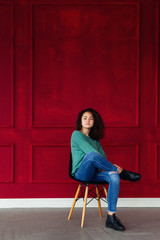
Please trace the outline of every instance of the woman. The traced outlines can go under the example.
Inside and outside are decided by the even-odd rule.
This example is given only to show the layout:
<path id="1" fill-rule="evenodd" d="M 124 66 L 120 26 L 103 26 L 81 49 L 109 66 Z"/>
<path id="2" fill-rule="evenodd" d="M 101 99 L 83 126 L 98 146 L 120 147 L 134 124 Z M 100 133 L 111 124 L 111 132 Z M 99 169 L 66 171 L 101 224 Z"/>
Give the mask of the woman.
<path id="1" fill-rule="evenodd" d="M 116 207 L 119 193 L 120 179 L 126 180 L 134 182 L 139 180 L 142 176 L 140 174 L 124 170 L 120 167 L 115 164 L 110 163 L 107 158 L 99 141 L 104 135 L 104 124 L 102 119 L 98 112 L 91 108 L 80 111 L 77 120 L 75 130 L 72 134 L 71 141 L 72 165 L 72 174 L 77 180 L 86 181 L 95 181 L 99 182 L 101 181 L 105 181 L 109 183 L 107 200 L 108 198 L 108 209 L 106 223 L 106 227 L 112 228 L 119 231 L 124 231 L 125 228 L 115 214 L 116 212 Z"/>

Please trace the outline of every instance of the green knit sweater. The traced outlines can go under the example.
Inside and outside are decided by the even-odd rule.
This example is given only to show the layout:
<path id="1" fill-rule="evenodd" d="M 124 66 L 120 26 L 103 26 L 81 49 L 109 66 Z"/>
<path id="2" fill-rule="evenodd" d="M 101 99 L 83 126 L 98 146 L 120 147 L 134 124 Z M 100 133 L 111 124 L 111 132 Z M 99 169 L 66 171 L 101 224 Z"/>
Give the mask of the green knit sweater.
<path id="1" fill-rule="evenodd" d="M 107 156 L 106 156 L 102 147 L 99 141 L 95 140 L 94 140 L 91 138 L 86 136 L 86 135 L 79 131 L 75 130 L 72 134 L 71 139 L 71 144 L 72 162 L 72 175 L 74 175 L 74 174 L 79 167 L 86 153 L 92 152 L 96 152 L 98 153 L 107 159 Z"/>

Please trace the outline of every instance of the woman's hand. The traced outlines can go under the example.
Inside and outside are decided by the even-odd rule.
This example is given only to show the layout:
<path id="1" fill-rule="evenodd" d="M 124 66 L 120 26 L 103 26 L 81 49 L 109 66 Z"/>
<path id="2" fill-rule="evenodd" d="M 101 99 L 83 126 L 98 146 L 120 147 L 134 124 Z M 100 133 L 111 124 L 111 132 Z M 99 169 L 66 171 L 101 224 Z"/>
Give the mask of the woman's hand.
<path id="1" fill-rule="evenodd" d="M 113 165 L 115 166 L 119 169 L 118 170 L 119 175 L 121 173 L 123 169 L 119 166 L 116 164 Z"/>
<path id="2" fill-rule="evenodd" d="M 116 171 L 120 174 L 121 173 L 123 169 L 119 166 L 115 164 L 112 164 L 118 168 L 118 171 Z M 98 169 L 100 170 L 98 171 L 105 172 L 105 170 Z"/>

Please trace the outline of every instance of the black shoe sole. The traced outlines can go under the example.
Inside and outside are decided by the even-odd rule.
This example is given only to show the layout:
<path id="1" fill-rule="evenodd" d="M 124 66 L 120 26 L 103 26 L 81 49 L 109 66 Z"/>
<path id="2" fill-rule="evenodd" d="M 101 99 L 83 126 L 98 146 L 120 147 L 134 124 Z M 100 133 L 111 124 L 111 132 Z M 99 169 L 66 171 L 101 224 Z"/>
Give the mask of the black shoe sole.
<path id="1" fill-rule="evenodd" d="M 111 228 L 117 231 L 125 231 L 125 227 L 123 228 L 116 228 L 116 227 L 112 225 L 106 225 L 108 224 L 104 225 L 107 227 L 105 228 Z"/>

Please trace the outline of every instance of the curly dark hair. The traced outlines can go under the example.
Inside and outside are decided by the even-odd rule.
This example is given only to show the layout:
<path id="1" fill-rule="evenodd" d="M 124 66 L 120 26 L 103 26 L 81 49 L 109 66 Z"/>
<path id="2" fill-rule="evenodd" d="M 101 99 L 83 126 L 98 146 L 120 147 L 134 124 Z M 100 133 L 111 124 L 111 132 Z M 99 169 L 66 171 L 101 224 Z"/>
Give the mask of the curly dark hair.
<path id="1" fill-rule="evenodd" d="M 75 127 L 75 131 L 76 130 L 80 131 L 82 129 L 81 120 L 82 117 L 85 112 L 89 112 L 93 115 L 94 121 L 94 125 L 91 129 L 89 135 L 92 139 L 97 140 L 102 139 L 104 136 L 104 132 L 105 128 L 103 120 L 99 113 L 95 110 L 91 108 L 87 108 L 87 109 L 82 110 L 78 115 Z"/>

